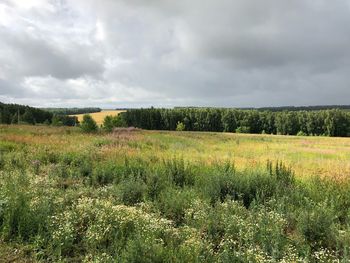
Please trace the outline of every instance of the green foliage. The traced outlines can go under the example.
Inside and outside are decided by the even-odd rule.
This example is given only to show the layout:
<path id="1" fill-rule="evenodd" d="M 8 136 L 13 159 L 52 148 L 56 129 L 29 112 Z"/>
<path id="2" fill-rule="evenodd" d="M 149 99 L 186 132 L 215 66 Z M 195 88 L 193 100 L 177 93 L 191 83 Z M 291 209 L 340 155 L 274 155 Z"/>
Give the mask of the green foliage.
<path id="1" fill-rule="evenodd" d="M 122 181 L 120 185 L 119 186 L 121 195 L 121 199 L 124 204 L 129 205 L 133 205 L 142 202 L 144 199 L 145 194 L 146 190 L 146 186 L 142 180 L 138 179 L 127 179 L 123 181 Z"/>
<path id="2" fill-rule="evenodd" d="M 43 124 L 49 125 L 51 122 L 53 126 L 74 126 L 78 124 L 77 117 L 72 116 L 64 115 L 63 111 L 57 110 L 58 111 L 51 110 L 49 111 L 44 109 L 40 109 L 22 105 L 12 104 L 6 104 L 0 103 L 0 124 L 29 124 L 33 125 L 38 123 Z"/>
<path id="3" fill-rule="evenodd" d="M 83 121 L 82 121 L 80 126 L 83 132 L 90 133 L 92 133 L 97 132 L 98 128 L 98 127 L 95 121 L 91 116 L 87 114 L 83 116 Z"/>
<path id="4" fill-rule="evenodd" d="M 306 135 L 350 136 L 350 112 L 345 110 L 331 109 L 314 111 L 294 110 L 277 111 L 259 110 L 218 109 L 214 108 L 189 108 L 159 109 L 151 108 L 149 109 L 132 109 L 120 115 L 128 126 L 133 126 L 145 129 L 164 130 L 178 130 L 199 131 L 204 131 L 248 133 L 260 134 L 264 131 L 267 134 L 296 135 L 300 132 Z"/>
<path id="5" fill-rule="evenodd" d="M 241 126 L 237 128 L 235 132 L 238 133 L 250 133 L 250 128 L 246 126 Z"/>
<path id="6" fill-rule="evenodd" d="M 185 124 L 182 122 L 178 122 L 176 127 L 176 131 L 185 131 Z"/>
<path id="7" fill-rule="evenodd" d="M 93 108 L 89 107 L 91 108 L 43 108 L 41 109 L 56 115 L 71 115 L 86 114 L 91 113 L 100 112 L 103 110 L 99 108 Z"/>
<path id="8" fill-rule="evenodd" d="M 43 123 L 47 120 L 51 120 L 53 115 L 49 112 L 39 109 L 27 106 L 15 104 L 6 104 L 0 103 L 0 123 L 7 124 L 17 124 L 22 122 L 22 121 L 27 124 Z"/>
<path id="9" fill-rule="evenodd" d="M 121 127 L 127 127 L 127 125 L 125 121 L 120 114 L 116 116 L 109 116 L 109 115 L 104 118 L 103 125 L 103 129 L 108 132 L 110 132 L 114 129 L 112 128 Z"/>
<path id="10" fill-rule="evenodd" d="M 52 119 L 52 125 L 55 126 L 63 126 L 63 122 L 59 116 L 58 115 L 54 115 Z"/>
<path id="11" fill-rule="evenodd" d="M 101 139 L 88 141 L 88 150 L 76 149 L 49 148 L 39 145 L 32 151 L 14 142 L 0 141 L 0 240 L 7 245 L 26 247 L 34 256 L 33 261 L 46 262 L 348 262 L 350 242 L 350 182 L 347 177 L 342 181 L 317 177 L 313 178 L 296 178 L 291 168 L 280 162 L 268 161 L 265 168 L 250 167 L 241 171 L 231 162 L 186 161 L 182 158 L 164 156 L 164 160 L 150 159 L 142 155 L 124 155 L 123 148 L 115 155 L 107 155 L 101 148 Z"/>
<path id="12" fill-rule="evenodd" d="M 178 226 L 184 222 L 186 210 L 190 207 L 192 202 L 196 196 L 194 192 L 188 189 L 180 190 L 173 188 L 169 188 L 164 191 L 161 194 L 156 205 L 161 212 L 166 218 L 171 220 Z"/>
<path id="13" fill-rule="evenodd" d="M 51 122 L 53 126 L 76 126 L 79 122 L 78 123 L 78 118 L 74 116 L 58 115 L 54 114 Z"/>
<path id="14" fill-rule="evenodd" d="M 113 116 L 109 116 L 109 115 L 105 117 L 103 123 L 103 129 L 108 132 L 111 132 L 112 131 L 114 127 L 113 122 Z"/>
<path id="15" fill-rule="evenodd" d="M 178 159 L 174 158 L 165 162 L 165 171 L 169 177 L 170 179 L 176 186 L 183 187 L 186 185 L 193 185 L 194 181 L 194 176 L 191 169 L 190 165 L 186 165 L 184 160 L 182 159 Z"/>
<path id="16" fill-rule="evenodd" d="M 114 163 L 110 162 L 106 162 L 108 163 L 100 163 L 95 167 L 93 171 L 91 180 L 91 184 L 97 186 L 102 186 L 114 183 L 119 183 L 121 179 L 122 176 L 120 170 L 121 170 L 119 166 Z"/>
<path id="17" fill-rule="evenodd" d="M 297 134 L 297 136 L 307 136 L 307 134 L 305 132 L 301 131 L 300 130 Z"/>
<path id="18" fill-rule="evenodd" d="M 22 117 L 22 121 L 27 123 L 30 124 L 34 125 L 36 123 L 33 113 L 29 110 L 27 109 L 23 115 Z"/>

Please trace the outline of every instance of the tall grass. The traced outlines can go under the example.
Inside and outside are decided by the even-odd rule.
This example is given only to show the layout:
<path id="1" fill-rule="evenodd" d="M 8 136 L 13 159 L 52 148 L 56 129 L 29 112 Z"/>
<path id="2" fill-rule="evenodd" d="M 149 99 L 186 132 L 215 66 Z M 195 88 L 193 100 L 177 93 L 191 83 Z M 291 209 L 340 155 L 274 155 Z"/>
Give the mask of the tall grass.
<path id="1" fill-rule="evenodd" d="M 348 262 L 350 258 L 350 179 L 336 180 L 318 177 L 299 178 L 295 176 L 292 167 L 278 161 L 268 161 L 266 167 L 254 166 L 244 169 L 237 168 L 232 160 L 210 163 L 200 160 L 195 162 L 176 156 L 160 159 L 129 155 L 122 152 L 118 156 L 99 154 L 94 151 L 62 151 L 53 149 L 49 151 L 38 147 L 36 153 L 31 155 L 26 154 L 29 150 L 22 147 L 1 147 L 0 164 L 0 241 L 10 246 L 14 244 L 25 246 L 31 251 L 32 260 L 47 262 L 281 262 Z"/>

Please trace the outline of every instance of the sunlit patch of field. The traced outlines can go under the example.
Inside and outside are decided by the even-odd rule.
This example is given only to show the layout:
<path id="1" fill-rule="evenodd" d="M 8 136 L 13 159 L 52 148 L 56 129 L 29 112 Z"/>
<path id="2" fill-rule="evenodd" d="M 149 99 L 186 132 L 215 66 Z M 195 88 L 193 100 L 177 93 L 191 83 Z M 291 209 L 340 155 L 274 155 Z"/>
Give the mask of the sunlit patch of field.
<path id="1" fill-rule="evenodd" d="M 109 115 L 114 116 L 118 115 L 120 113 L 124 111 L 118 110 L 103 110 L 103 111 L 95 113 L 91 113 L 88 115 L 91 115 L 94 120 L 95 120 L 98 125 L 100 125 L 102 124 L 105 117 Z M 80 123 L 83 119 L 83 116 L 86 114 L 79 114 L 77 115 L 70 115 L 73 116 L 77 116 Z"/>
<path id="2" fill-rule="evenodd" d="M 149 132 L 144 136 L 153 141 L 154 148 L 157 146 L 157 152 L 161 156 L 167 156 L 178 155 L 182 156 L 187 160 L 201 160 L 207 163 L 210 163 L 222 160 L 229 160 L 235 163 L 236 167 L 241 168 L 250 168 L 258 166 L 264 167 L 268 160 L 277 161 L 281 161 L 291 166 L 298 176 L 302 176 L 315 175 L 337 177 L 350 177 L 350 140 L 346 138 L 312 137 L 281 136 L 269 135 L 252 135 L 240 134 L 218 133 L 175 132 Z"/>
<path id="3" fill-rule="evenodd" d="M 82 134 L 78 128 L 60 127 L 56 128 L 43 126 L 0 126 L 0 146 L 9 144 L 26 147 L 27 151 L 35 153 L 44 150 L 48 152 L 83 151 L 89 152 L 93 151 L 103 159 L 122 159 L 126 156 L 160 161 L 167 158 L 182 157 L 189 162 L 200 162 L 208 164 L 228 160 L 234 162 L 237 168 L 264 167 L 268 161 L 281 161 L 291 166 L 298 176 L 304 176 L 315 175 L 341 178 L 350 176 L 350 140 L 346 138 L 312 137 L 281 136 L 271 135 L 255 135 L 220 133 L 188 132 L 153 131 L 138 131 L 133 133 L 119 134 L 109 134 L 103 133 L 96 135 Z"/>
<path id="4" fill-rule="evenodd" d="M 128 258 L 138 252 L 137 259 L 144 257 L 150 248 L 158 250 L 149 254 L 161 255 L 158 259 L 150 262 L 169 262 L 184 248 L 190 247 L 176 262 L 196 262 L 203 250 L 203 256 L 210 255 L 202 262 L 223 262 L 233 245 L 253 252 L 252 256 L 264 262 L 271 262 L 270 245 L 283 249 L 283 255 L 288 255 L 286 262 L 294 262 L 307 251 L 318 248 L 311 258 L 316 258 L 328 245 L 326 252 L 333 258 L 343 256 L 342 249 L 349 247 L 350 225 L 349 205 L 350 201 L 350 140 L 346 138 L 304 137 L 198 132 L 152 131 L 134 129 L 119 129 L 110 134 L 102 130 L 93 134 L 83 133 L 79 127 L 63 127 L 12 125 L 0 125 L 0 262 L 36 262 L 35 259 L 49 259 L 53 262 L 80 262 L 85 258 L 89 263 L 96 255 L 110 253 L 110 261 L 103 259 L 98 262 L 111 262 L 121 250 L 128 253 L 130 247 L 146 244 L 141 251 L 132 249 Z M 344 260 L 297 260 L 301 262 L 350 262 L 345 253 Z M 224 249 L 211 252 L 219 244 L 225 244 Z M 276 165 L 280 160 L 292 170 L 282 165 Z M 168 242 L 177 246 L 162 246 Z M 137 262 L 132 258 L 124 262 Z M 65 242 L 73 237 L 75 242 Z M 250 246 L 260 247 L 251 251 Z M 183 261 L 183 255 L 189 258 Z M 239 262 L 256 262 L 244 260 Z"/>

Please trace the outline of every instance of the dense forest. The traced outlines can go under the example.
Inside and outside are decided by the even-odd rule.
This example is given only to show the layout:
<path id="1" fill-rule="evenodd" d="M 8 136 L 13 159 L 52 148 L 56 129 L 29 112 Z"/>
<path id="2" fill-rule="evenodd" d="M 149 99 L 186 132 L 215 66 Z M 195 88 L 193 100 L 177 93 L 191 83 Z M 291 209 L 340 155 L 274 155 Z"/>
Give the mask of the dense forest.
<path id="1" fill-rule="evenodd" d="M 84 108 L 43 108 L 41 109 L 50 112 L 54 114 L 61 115 L 73 115 L 91 113 L 100 112 L 103 110 L 100 108 L 91 107 L 88 107 Z"/>
<path id="2" fill-rule="evenodd" d="M 345 110 L 344 106 L 338 106 L 342 109 L 312 110 L 297 110 L 291 109 L 282 111 L 277 108 L 271 108 L 270 110 L 246 109 L 200 108 L 185 108 L 163 109 L 150 108 L 144 109 L 131 109 L 121 114 L 121 118 L 126 122 L 127 126 L 133 126 L 144 129 L 157 130 L 174 130 L 179 129 L 189 131 L 203 131 L 226 132 L 249 133 L 260 134 L 258 133 L 289 135 L 311 135 L 336 136 L 345 137 L 350 136 L 350 111 Z M 0 103 L 0 123 L 5 124 L 51 124 L 55 126 L 74 126 L 79 123 L 76 117 L 67 116 L 67 114 L 91 112 L 97 112 L 102 109 L 96 108 L 57 108 L 55 113 L 53 108 L 49 111 L 22 105 Z"/>
<path id="3" fill-rule="evenodd" d="M 218 108 L 221 109 L 228 109 L 247 110 L 251 110 L 268 111 L 272 111 L 276 112 L 281 111 L 309 111 L 330 110 L 335 109 L 346 110 L 350 110 L 350 105 L 317 105 L 313 106 L 284 106 L 264 107 L 256 107 L 258 108 L 253 107 L 233 108 Z M 174 109 L 208 109 L 208 107 L 196 107 L 193 106 L 189 107 L 174 107 Z"/>
<path id="4" fill-rule="evenodd" d="M 155 130 L 176 130 L 179 125 L 185 130 L 190 131 L 205 131 L 226 132 L 279 134 L 284 135 L 312 135 L 339 136 L 343 137 L 350 136 L 350 112 L 338 109 L 311 111 L 273 111 L 226 109 L 204 108 L 189 108 L 161 109 L 149 108 L 147 109 L 131 109 L 121 115 L 129 126 L 134 126 L 139 128 Z"/>
<path id="5" fill-rule="evenodd" d="M 66 126 L 75 126 L 78 122 L 76 117 L 67 116 L 62 114 L 56 114 L 51 112 L 36 108 L 22 105 L 14 104 L 5 104 L 0 102 L 0 124 L 30 124 L 34 125 L 37 124 L 51 124 L 57 126 L 65 125 Z"/>

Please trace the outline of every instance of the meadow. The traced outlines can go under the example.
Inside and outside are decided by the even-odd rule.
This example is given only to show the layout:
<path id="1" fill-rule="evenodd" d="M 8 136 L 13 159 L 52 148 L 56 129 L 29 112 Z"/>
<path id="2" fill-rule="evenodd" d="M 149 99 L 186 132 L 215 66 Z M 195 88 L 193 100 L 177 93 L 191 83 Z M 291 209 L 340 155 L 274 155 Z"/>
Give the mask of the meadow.
<path id="1" fill-rule="evenodd" d="M 102 110 L 101 112 L 89 113 L 94 120 L 95 120 L 98 125 L 100 125 L 102 124 L 105 117 L 108 116 L 115 116 L 124 111 L 118 110 Z M 78 117 L 78 121 L 81 122 L 85 113 L 83 114 L 70 115 L 70 116 L 74 116 Z"/>
<path id="2" fill-rule="evenodd" d="M 7 262 L 349 262 L 350 258 L 350 140 L 343 138 L 234 134 L 227 133 L 158 131 L 137 130 L 109 133 L 85 134 L 77 127 L 64 127 L 1 125 L 0 133 L 0 261 Z"/>

